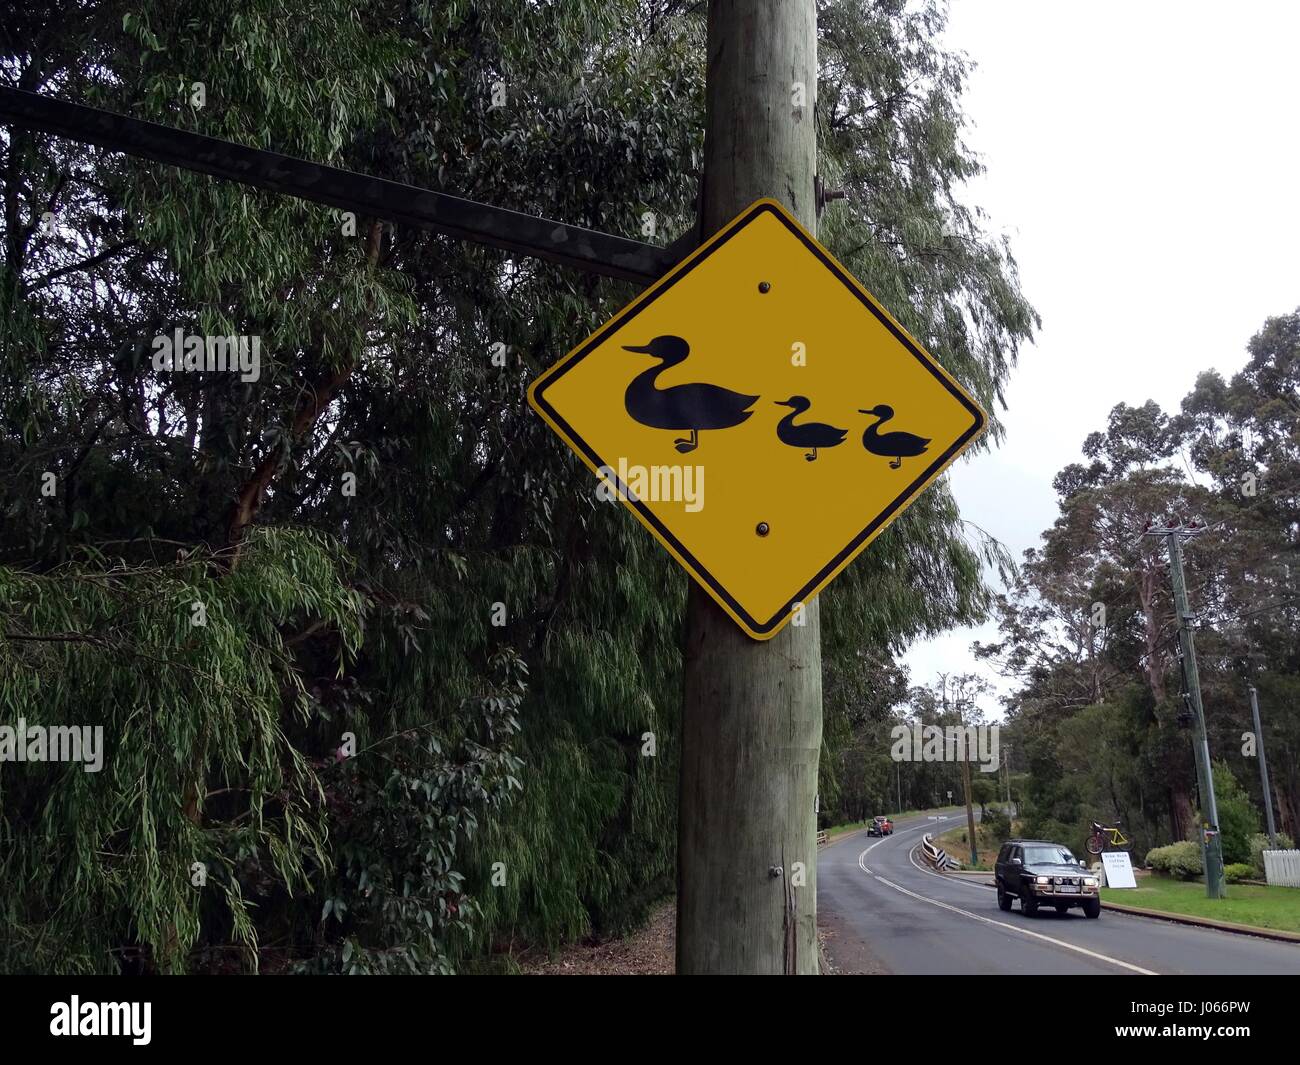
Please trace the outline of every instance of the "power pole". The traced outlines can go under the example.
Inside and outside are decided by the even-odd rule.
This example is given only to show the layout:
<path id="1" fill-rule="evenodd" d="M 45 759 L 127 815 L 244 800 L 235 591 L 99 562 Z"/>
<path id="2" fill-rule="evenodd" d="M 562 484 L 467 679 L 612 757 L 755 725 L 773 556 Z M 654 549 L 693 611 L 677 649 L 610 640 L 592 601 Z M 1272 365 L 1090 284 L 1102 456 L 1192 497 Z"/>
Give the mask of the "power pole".
<path id="1" fill-rule="evenodd" d="M 1175 613 L 1178 626 L 1184 676 L 1194 718 L 1194 733 L 1193 742 L 1203 814 L 1202 835 L 1207 898 L 1218 899 L 1225 897 L 1223 862 L 1209 748 L 1191 625 L 1192 615 L 1188 604 L 1181 551 L 1181 540 L 1195 535 L 1200 529 L 1194 525 L 1164 528 L 1148 528 L 1143 534 L 1165 536 L 1169 555 Z"/>
<path id="2" fill-rule="evenodd" d="M 967 732 L 960 701 L 956 705 L 958 711 L 959 721 L 963 730 L 963 751 L 962 774 L 968 824 L 968 834 L 970 845 L 971 863 L 972 869 L 978 862 L 977 842 L 975 832 L 975 821 L 973 815 L 971 774 L 970 767 L 970 736 Z"/>
<path id="3" fill-rule="evenodd" d="M 677 973 L 817 974 L 815 807 L 822 726 L 821 660 L 818 602 L 805 603 L 801 619 L 765 642 L 753 641 L 692 581 L 688 597 L 684 653 L 684 699 L 678 841 Z M 709 236 L 758 198 L 780 199 L 810 232 L 815 232 L 816 137 L 814 111 L 818 73 L 814 0 L 709 0 L 707 36 L 706 127 L 700 235 Z M 763 281 L 761 263 L 754 263 L 754 287 Z"/>
<path id="4" fill-rule="evenodd" d="M 1256 688 L 1252 685 L 1249 689 L 1254 729 L 1256 737 L 1257 751 L 1260 768 L 1263 798 L 1266 814 L 1266 821 L 1270 844 L 1270 849 L 1276 849 L 1277 844 L 1271 794 L 1264 745 L 1264 740 L 1259 712 Z"/>
<path id="5" fill-rule="evenodd" d="M 1012 816 L 1012 805 L 1010 775 L 1011 771 L 1010 766 L 1010 761 L 1011 745 L 1004 745 L 1004 763 L 1006 783 L 1007 807 L 1007 813 L 1009 822 Z"/>

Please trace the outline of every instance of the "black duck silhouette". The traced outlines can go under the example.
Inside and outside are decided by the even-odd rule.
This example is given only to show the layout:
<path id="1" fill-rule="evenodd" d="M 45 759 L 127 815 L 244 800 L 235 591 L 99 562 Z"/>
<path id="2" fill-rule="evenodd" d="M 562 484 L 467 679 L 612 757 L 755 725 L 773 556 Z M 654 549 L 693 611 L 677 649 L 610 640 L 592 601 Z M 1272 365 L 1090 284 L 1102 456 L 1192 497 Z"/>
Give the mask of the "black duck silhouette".
<path id="1" fill-rule="evenodd" d="M 884 457 L 894 458 L 889 467 L 896 470 L 901 466 L 902 458 L 918 456 L 925 453 L 931 440 L 910 433 L 898 431 L 881 434 L 878 429 L 885 422 L 893 418 L 895 413 L 891 407 L 882 404 L 868 410 L 859 410 L 859 413 L 873 415 L 879 419 L 864 432 L 862 440 L 863 446 L 869 453 Z"/>
<path id="2" fill-rule="evenodd" d="M 691 352 L 688 343 L 679 336 L 664 335 L 656 337 L 647 345 L 623 346 L 624 350 L 648 354 L 660 360 L 660 364 L 638 375 L 629 385 L 625 394 L 625 409 L 635 421 L 652 428 L 690 431 L 689 439 L 675 439 L 675 448 L 682 453 L 693 451 L 698 445 L 699 431 L 729 428 L 744 422 L 753 413 L 749 409 L 758 399 L 758 395 L 746 395 L 711 384 L 691 383 L 662 388 L 657 387 L 656 380 L 664 370 L 682 363 Z"/>
<path id="3" fill-rule="evenodd" d="M 774 401 L 779 405 L 791 407 L 793 411 L 782 419 L 777 428 L 777 436 L 782 442 L 793 447 L 812 449 L 805 457 L 809 461 L 816 460 L 818 448 L 828 448 L 842 444 L 847 434 L 847 429 L 840 429 L 825 423 L 811 422 L 795 425 L 793 420 L 811 407 L 811 402 L 807 397 L 795 395 L 784 401 Z"/>

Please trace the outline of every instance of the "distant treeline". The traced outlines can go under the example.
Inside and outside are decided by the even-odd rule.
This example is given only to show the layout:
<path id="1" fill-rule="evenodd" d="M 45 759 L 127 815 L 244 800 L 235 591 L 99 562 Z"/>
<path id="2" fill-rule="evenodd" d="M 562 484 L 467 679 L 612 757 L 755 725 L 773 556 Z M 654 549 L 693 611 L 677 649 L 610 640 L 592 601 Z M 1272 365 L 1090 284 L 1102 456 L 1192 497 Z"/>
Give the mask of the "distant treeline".
<path id="1" fill-rule="evenodd" d="M 1300 312 L 1269 319 L 1249 344 L 1247 365 L 1228 381 L 1212 370 L 1201 375 L 1177 412 L 1167 413 L 1154 403 L 1113 408 L 1106 426 L 1083 441 L 1083 461 L 1069 465 L 1054 479 L 1061 515 L 1025 559 L 1010 594 L 998 603 L 1002 638 L 980 652 L 1018 680 L 1018 691 L 1008 700 L 1010 741 L 1026 760 L 1028 831 L 1079 845 L 1089 820 L 1121 818 L 1140 858 L 1149 847 L 1198 837 L 1205 805 L 1197 791 L 1187 690 L 1179 654 L 1166 541 L 1143 530 L 1196 525 L 1203 530 L 1182 545 L 1226 861 L 1248 862 L 1246 838 L 1266 823 L 1248 689 L 1257 688 L 1278 828 L 1293 838 L 1300 824 Z"/>

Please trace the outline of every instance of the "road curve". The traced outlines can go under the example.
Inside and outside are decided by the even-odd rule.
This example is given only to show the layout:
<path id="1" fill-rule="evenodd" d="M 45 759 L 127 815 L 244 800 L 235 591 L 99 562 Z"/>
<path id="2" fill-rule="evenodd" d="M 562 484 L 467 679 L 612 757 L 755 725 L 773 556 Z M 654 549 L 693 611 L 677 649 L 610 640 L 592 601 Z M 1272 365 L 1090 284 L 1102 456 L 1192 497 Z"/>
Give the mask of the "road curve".
<path id="1" fill-rule="evenodd" d="M 1165 974 L 1300 974 L 1300 944 L 1291 944 L 1105 911 L 1098 920 L 1087 920 L 1077 908 L 1062 916 L 1047 908 L 1030 918 L 1020 913 L 1018 904 L 1007 914 L 998 909 L 994 889 L 978 881 L 932 873 L 914 852 L 925 831 L 935 829 L 936 822 L 923 815 L 899 820 L 894 835 L 878 840 L 858 831 L 821 849 L 818 863 L 818 910 L 832 967 L 844 973 L 1043 975 L 1050 974 L 1146 975 Z M 938 824 L 946 830 L 965 819 L 950 815 Z"/>

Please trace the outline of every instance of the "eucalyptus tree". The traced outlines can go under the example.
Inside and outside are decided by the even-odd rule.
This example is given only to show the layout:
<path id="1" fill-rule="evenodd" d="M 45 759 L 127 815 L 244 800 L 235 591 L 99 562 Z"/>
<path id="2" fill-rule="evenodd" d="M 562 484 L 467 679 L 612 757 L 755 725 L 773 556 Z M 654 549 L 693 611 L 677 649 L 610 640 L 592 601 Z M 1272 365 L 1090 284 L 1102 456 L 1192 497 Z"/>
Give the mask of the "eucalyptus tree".
<path id="1" fill-rule="evenodd" d="M 1258 785 L 1255 765 L 1237 760 L 1243 728 L 1249 728 L 1248 685 L 1259 687 L 1271 768 L 1277 763 L 1274 801 L 1292 835 L 1300 822 L 1300 558 L 1300 311 L 1269 318 L 1248 344 L 1246 365 L 1228 380 L 1214 370 L 1201 374 L 1174 422 L 1193 468 L 1209 480 L 1225 511 L 1224 525 L 1216 531 L 1224 571 L 1205 604 L 1210 631 L 1204 643 L 1212 669 L 1206 679 L 1213 724 L 1236 773 L 1253 792 Z"/>
<path id="2" fill-rule="evenodd" d="M 0 869 L 6 882 L 4 967 L 47 969 L 449 971 L 518 941 L 549 943 L 632 921 L 672 884 L 683 576 L 627 515 L 607 503 L 522 403 L 527 381 L 633 295 L 631 286 L 14 130 L 0 156 L 0 460 L 12 474 L 0 487 L 0 707 L 6 718 L 105 724 L 111 759 L 98 778 L 52 765 L 0 783 Z M 0 73 L 5 83 L 587 226 L 665 243 L 693 224 L 699 175 L 705 62 L 701 11 L 677 0 L 502 0 L 421 5 L 325 1 L 303 14 L 268 0 L 187 4 L 53 1 L 3 6 Z M 825 177 L 850 195 L 823 218 L 823 239 L 995 414 L 1016 350 L 1036 326 L 1005 245 L 987 236 L 961 187 L 980 165 L 961 141 L 964 59 L 941 49 L 942 4 L 819 3 L 822 67 L 816 108 Z M 891 657 L 917 636 L 981 617 L 990 604 L 980 568 L 1002 561 L 994 544 L 970 536 L 945 485 L 935 485 L 829 591 L 823 622 L 829 736 L 896 685 Z M 188 335 L 260 337 L 258 378 L 154 369 L 154 339 L 180 326 Z"/>
<path id="3" fill-rule="evenodd" d="M 1057 747 L 1057 727 L 1079 710 L 1120 697 L 1122 705 L 1144 705 L 1150 738 L 1144 745 L 1166 793 L 1165 806 L 1173 839 L 1184 838 L 1190 829 L 1193 806 L 1185 736 L 1178 728 L 1178 715 L 1183 712 L 1173 642 L 1175 629 L 1163 538 L 1146 534 L 1150 529 L 1200 520 L 1208 525 L 1219 509 L 1213 494 L 1194 484 L 1172 463 L 1177 441 L 1167 416 L 1151 401 L 1138 408 L 1119 403 L 1110 413 L 1106 431 L 1090 434 L 1081 448 L 1088 464 L 1072 463 L 1055 477 L 1061 516 L 1043 535 L 1043 547 L 1026 552 L 1025 566 L 1011 596 L 1000 605 L 1003 641 L 977 650 L 1004 663 L 1028 682 L 1016 700 L 1018 713 L 1038 719 L 1045 743 L 1039 759 L 1057 764 L 1057 771 L 1040 777 L 1045 794 L 1058 794 L 1067 766 Z M 1211 584 L 1200 555 L 1190 568 L 1196 594 Z M 1124 690 L 1139 677 L 1150 693 L 1146 701 Z"/>
<path id="4" fill-rule="evenodd" d="M 1300 315 L 1271 318 L 1249 345 L 1246 368 L 1226 382 L 1218 372 L 1203 373 L 1173 418 L 1153 404 L 1115 407 L 1105 430 L 1084 441 L 1084 462 L 1069 465 L 1056 479 L 1062 514 L 1027 558 L 1009 595 L 998 604 L 1002 639 L 977 651 L 997 661 L 1021 683 L 1010 701 L 1011 715 L 1031 761 L 1030 806 L 1040 830 L 1072 831 L 1075 822 L 1100 810 L 1123 816 L 1142 846 L 1188 836 L 1193 803 L 1180 672 L 1171 637 L 1174 627 L 1162 538 L 1142 534 L 1145 528 L 1197 523 L 1202 531 L 1185 546 L 1211 751 L 1256 790 L 1247 686 L 1257 685 L 1269 710 L 1265 742 L 1282 755 L 1274 802 L 1293 825 L 1297 813 L 1295 775 L 1298 601 L 1294 580 L 1297 543 L 1297 358 Z"/>

